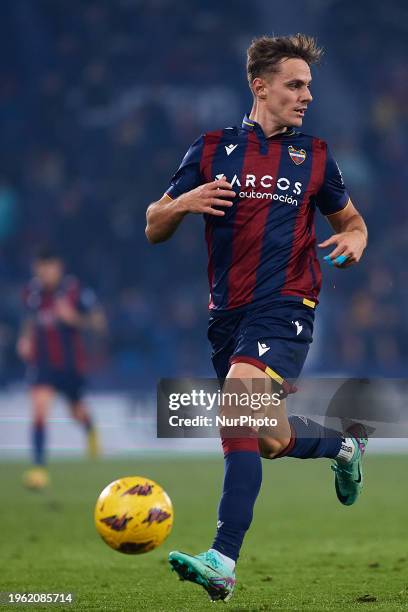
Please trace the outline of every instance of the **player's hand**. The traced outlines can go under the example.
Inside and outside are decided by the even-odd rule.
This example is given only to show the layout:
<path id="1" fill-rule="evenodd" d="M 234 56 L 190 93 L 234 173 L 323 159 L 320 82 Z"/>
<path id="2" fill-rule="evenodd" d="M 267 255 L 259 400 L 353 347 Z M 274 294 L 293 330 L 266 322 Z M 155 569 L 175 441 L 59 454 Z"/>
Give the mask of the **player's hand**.
<path id="1" fill-rule="evenodd" d="M 77 310 L 71 305 L 67 299 L 63 298 L 57 298 L 54 304 L 54 313 L 57 319 L 66 324 L 72 326 L 76 327 L 80 326 L 80 321 L 81 317 Z"/>
<path id="2" fill-rule="evenodd" d="M 231 184 L 224 179 L 218 179 L 212 182 L 204 184 L 194 189 L 179 196 L 178 201 L 178 205 L 181 211 L 199 214 L 208 214 L 216 216 L 225 216 L 225 211 L 213 207 L 218 206 L 228 208 L 233 205 L 232 199 L 237 195 L 232 189 Z"/>
<path id="3" fill-rule="evenodd" d="M 329 246 L 335 245 L 336 248 L 324 258 L 329 264 L 339 268 L 345 268 L 359 262 L 366 246 L 366 238 L 360 230 L 352 230 L 333 235 L 328 239 L 317 245 L 321 248 L 325 248 Z"/>
<path id="4" fill-rule="evenodd" d="M 16 347 L 17 353 L 22 360 L 26 362 L 31 360 L 32 356 L 33 350 L 31 339 L 25 336 L 22 336 L 18 339 Z"/>

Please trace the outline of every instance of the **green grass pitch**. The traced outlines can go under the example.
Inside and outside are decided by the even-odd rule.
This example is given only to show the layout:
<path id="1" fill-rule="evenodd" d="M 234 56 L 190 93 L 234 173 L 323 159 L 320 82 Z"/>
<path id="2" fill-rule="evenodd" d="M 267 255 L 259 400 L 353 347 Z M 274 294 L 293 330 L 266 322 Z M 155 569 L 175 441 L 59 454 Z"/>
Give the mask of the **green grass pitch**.
<path id="1" fill-rule="evenodd" d="M 236 593 L 228 604 L 210 602 L 204 590 L 191 583 L 178 581 L 166 562 L 168 552 L 175 548 L 196 554 L 211 545 L 216 521 L 216 511 L 222 478 L 222 459 L 211 456 L 167 456 L 162 455 L 96 462 L 55 462 L 51 464 L 52 488 L 44 494 L 25 491 L 21 485 L 21 473 L 25 466 L 19 463 L 1 463 L 1 498 L 0 591 L 37 592 L 75 592 L 76 602 L 57 609 L 100 610 L 203 611 L 226 605 L 230 611 L 295 610 L 408 610 L 407 474 L 408 456 L 368 456 L 365 463 L 366 482 L 362 497 L 354 507 L 346 508 L 337 503 L 329 460 L 303 461 L 288 459 L 264 463 L 264 479 L 251 530 L 246 538 L 238 567 Z M 98 494 L 107 483 L 124 475 L 142 475 L 158 481 L 171 496 L 175 509 L 175 523 L 172 534 L 160 548 L 145 555 L 129 556 L 110 550 L 97 535 L 93 523 L 93 509 Z M 47 609 L 51 607 L 19 605 L 0 609 Z"/>

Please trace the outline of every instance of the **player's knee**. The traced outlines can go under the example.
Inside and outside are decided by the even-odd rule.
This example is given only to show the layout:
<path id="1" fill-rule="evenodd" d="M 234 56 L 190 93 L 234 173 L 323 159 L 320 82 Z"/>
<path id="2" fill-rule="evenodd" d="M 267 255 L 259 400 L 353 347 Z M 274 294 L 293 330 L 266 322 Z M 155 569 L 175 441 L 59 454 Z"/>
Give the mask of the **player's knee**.
<path id="1" fill-rule="evenodd" d="M 43 402 L 39 401 L 33 404 L 33 419 L 34 423 L 39 424 L 43 424 L 46 420 L 49 408 L 47 402 Z"/>
<path id="2" fill-rule="evenodd" d="M 260 438 L 258 442 L 260 454 L 263 458 L 270 459 L 274 459 L 284 451 L 288 446 L 290 442 L 290 437 L 286 437 L 277 439 L 269 438 L 268 439 Z"/>
<path id="3" fill-rule="evenodd" d="M 54 397 L 54 393 L 53 389 L 47 386 L 39 386 L 33 388 L 31 394 L 33 410 L 34 414 L 34 418 L 45 418 Z"/>

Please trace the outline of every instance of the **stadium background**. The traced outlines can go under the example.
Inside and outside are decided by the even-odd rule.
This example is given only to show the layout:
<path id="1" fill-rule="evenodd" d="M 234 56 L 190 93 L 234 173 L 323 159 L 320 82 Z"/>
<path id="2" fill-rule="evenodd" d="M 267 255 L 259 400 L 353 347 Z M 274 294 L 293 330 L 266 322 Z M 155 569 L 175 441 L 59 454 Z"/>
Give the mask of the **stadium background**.
<path id="1" fill-rule="evenodd" d="M 305 370 L 309 375 L 405 377 L 408 357 L 407 290 L 407 119 L 408 71 L 406 59 L 407 8 L 403 0 L 381 3 L 332 0 L 253 1 L 141 0 L 2 0 L 0 7 L 0 334 L 0 471 L 20 475 L 20 460 L 28 461 L 29 404 L 24 381 L 24 368 L 16 356 L 15 345 L 22 311 L 21 290 L 29 276 L 31 260 L 37 246 L 47 241 L 57 245 L 72 271 L 97 292 L 109 318 L 109 339 L 103 346 L 91 347 L 90 400 L 108 454 L 135 451 L 135 461 L 106 467 L 106 478 L 119 476 L 118 469 L 150 469 L 138 455 L 154 448 L 154 395 L 156 381 L 162 376 L 212 376 L 206 337 L 207 296 L 206 257 L 201 218 L 189 217 L 169 243 L 150 247 L 144 237 L 146 206 L 161 196 L 190 143 L 203 131 L 238 123 L 251 104 L 245 73 L 245 50 L 254 35 L 304 32 L 315 35 L 327 51 L 323 63 L 315 70 L 312 92 L 315 99 L 305 119 L 303 130 L 329 140 L 353 199 L 368 222 L 370 246 L 362 265 L 344 272 L 324 267 L 324 283 L 314 344 Z M 51 453 L 79 454 L 83 439 L 59 404 L 51 422 Z M 55 468 L 61 478 L 74 483 L 71 465 L 63 463 Z M 320 236 L 330 234 L 325 221 L 319 221 Z M 90 499 L 105 481 L 98 475 Z M 178 439 L 176 450 L 190 450 Z M 157 465 L 149 473 L 161 479 Z"/>

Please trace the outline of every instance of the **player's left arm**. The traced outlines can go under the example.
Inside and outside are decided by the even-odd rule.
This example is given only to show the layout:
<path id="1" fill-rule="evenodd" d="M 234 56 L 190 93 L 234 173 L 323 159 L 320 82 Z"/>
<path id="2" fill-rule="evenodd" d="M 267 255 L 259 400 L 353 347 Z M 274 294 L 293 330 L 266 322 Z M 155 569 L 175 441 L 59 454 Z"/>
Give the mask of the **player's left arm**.
<path id="1" fill-rule="evenodd" d="M 89 289 L 84 289 L 81 292 L 78 304 L 74 305 L 67 297 L 62 297 L 57 300 L 55 304 L 55 313 L 58 318 L 67 325 L 83 330 L 89 330 L 100 335 L 104 335 L 107 331 L 107 321 L 105 313 L 103 309 L 97 300 L 93 291 Z"/>
<path id="2" fill-rule="evenodd" d="M 55 313 L 59 320 L 68 325 L 79 329 L 88 330 L 101 334 L 105 333 L 107 328 L 106 317 L 101 307 L 96 307 L 87 312 L 82 312 L 70 303 L 66 298 L 62 297 L 55 303 Z"/>
<path id="3" fill-rule="evenodd" d="M 367 245 L 367 227 L 362 217 L 353 204 L 345 186 L 341 172 L 328 147 L 325 144 L 325 157 L 324 174 L 321 186 L 315 198 L 315 202 L 320 211 L 328 220 L 335 234 L 318 245 L 321 248 L 334 247 L 324 259 L 331 265 L 343 268 L 355 264 L 360 260 Z"/>
<path id="4" fill-rule="evenodd" d="M 27 316 L 22 322 L 20 332 L 17 340 L 16 349 L 17 353 L 22 360 L 26 362 L 30 361 L 33 356 L 33 346 L 34 324 L 32 318 Z"/>
<path id="5" fill-rule="evenodd" d="M 94 308 L 88 313 L 86 322 L 88 329 L 99 335 L 105 335 L 108 330 L 107 319 L 104 310 L 99 306 Z"/>
<path id="6" fill-rule="evenodd" d="M 368 234 L 366 225 L 363 219 L 350 199 L 342 210 L 326 216 L 335 233 L 328 239 L 318 245 L 321 249 L 330 246 L 336 247 L 325 257 L 336 267 L 344 268 L 359 262 L 367 245 Z M 347 259 L 342 263 L 334 261 L 339 257 Z"/>

